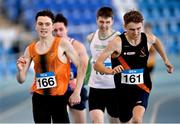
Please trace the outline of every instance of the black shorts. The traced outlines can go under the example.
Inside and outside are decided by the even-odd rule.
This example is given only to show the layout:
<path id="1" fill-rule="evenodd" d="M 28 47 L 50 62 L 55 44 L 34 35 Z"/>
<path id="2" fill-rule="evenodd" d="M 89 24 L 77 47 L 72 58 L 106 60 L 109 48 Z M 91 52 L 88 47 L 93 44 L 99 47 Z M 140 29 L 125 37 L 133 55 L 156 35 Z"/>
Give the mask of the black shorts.
<path id="1" fill-rule="evenodd" d="M 66 94 L 62 96 L 58 96 L 42 95 L 35 93 L 33 93 L 32 100 L 33 111 L 33 115 L 35 123 L 51 123 L 51 119 L 53 123 L 69 123 L 69 118 L 67 110 L 67 101 L 68 99 L 67 94 Z"/>
<path id="2" fill-rule="evenodd" d="M 127 122 L 131 119 L 133 114 L 132 113 L 134 107 L 138 105 L 140 105 L 144 107 L 146 109 L 148 105 L 149 93 L 146 92 L 142 90 L 137 88 L 138 89 L 119 89 L 118 93 L 119 97 L 119 118 L 121 122 Z"/>
<path id="3" fill-rule="evenodd" d="M 116 117 L 117 119 L 118 115 L 118 102 L 116 89 L 102 89 L 90 88 L 89 101 L 89 111 L 96 109 L 99 109 L 103 111 L 104 112 L 106 107 L 107 113 L 112 117 Z"/>
<path id="4" fill-rule="evenodd" d="M 84 110 L 86 107 L 86 102 L 88 98 L 87 92 L 87 88 L 86 90 L 85 86 L 82 86 L 81 92 L 80 96 L 81 94 L 81 102 L 79 104 L 72 106 L 71 107 L 68 101 L 68 103 L 69 107 L 77 110 Z M 70 98 L 70 95 L 74 92 L 68 88 L 68 95 Z"/>

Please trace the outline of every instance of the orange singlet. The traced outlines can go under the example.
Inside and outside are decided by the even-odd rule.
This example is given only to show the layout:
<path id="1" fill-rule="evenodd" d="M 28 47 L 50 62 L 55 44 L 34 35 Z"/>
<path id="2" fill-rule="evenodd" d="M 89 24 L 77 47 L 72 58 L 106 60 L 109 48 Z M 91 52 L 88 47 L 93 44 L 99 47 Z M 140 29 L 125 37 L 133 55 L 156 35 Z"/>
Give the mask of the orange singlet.
<path id="1" fill-rule="evenodd" d="M 33 42 L 28 46 L 30 55 L 31 58 L 34 63 L 34 67 L 35 75 L 34 81 L 31 89 L 33 93 L 34 92 L 44 95 L 50 95 L 55 96 L 60 95 L 64 95 L 67 90 L 70 77 L 70 65 L 69 60 L 67 63 L 63 63 L 63 62 L 59 60 L 58 55 L 58 48 L 60 41 L 61 43 L 61 38 L 56 37 L 54 40 L 52 45 L 50 49 L 46 53 L 42 54 L 37 54 L 35 46 L 36 42 Z M 54 87 L 47 88 L 43 88 L 39 89 L 37 86 L 37 81 L 38 79 L 36 75 L 38 74 L 42 75 L 48 73 L 48 72 L 52 72 L 54 75 L 55 79 L 54 79 L 57 85 Z M 47 77 L 47 79 L 46 82 L 48 79 Z"/>

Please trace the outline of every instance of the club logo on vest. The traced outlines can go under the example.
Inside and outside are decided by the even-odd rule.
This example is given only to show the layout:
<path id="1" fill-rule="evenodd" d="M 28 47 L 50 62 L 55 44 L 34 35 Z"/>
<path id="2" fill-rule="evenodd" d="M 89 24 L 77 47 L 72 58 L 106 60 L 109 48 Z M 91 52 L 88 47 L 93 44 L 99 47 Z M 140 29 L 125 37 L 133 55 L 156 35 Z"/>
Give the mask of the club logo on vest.
<path id="1" fill-rule="evenodd" d="M 135 52 L 124 52 L 124 55 L 135 55 Z"/>
<path id="2" fill-rule="evenodd" d="M 144 47 L 140 50 L 140 57 L 145 57 L 146 55 Z"/>

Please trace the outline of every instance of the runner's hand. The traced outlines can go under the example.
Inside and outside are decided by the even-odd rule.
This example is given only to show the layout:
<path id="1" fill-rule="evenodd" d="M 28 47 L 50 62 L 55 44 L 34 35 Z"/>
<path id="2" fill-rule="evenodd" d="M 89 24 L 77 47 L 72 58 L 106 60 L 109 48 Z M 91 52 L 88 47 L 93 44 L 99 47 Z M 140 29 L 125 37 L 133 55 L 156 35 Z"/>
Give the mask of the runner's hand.
<path id="1" fill-rule="evenodd" d="M 19 71 L 23 70 L 26 64 L 27 60 L 26 61 L 25 57 L 22 56 L 18 58 L 17 63 L 17 67 Z"/>
<path id="2" fill-rule="evenodd" d="M 124 69 L 122 65 L 119 65 L 113 68 L 113 74 L 116 74 L 122 72 Z"/>
<path id="3" fill-rule="evenodd" d="M 80 94 L 75 91 L 74 91 L 70 97 L 69 100 L 70 105 L 72 106 L 80 103 L 81 99 Z"/>
<path id="4" fill-rule="evenodd" d="M 173 66 L 168 60 L 165 64 L 167 68 L 167 72 L 170 73 L 172 73 L 174 70 Z"/>

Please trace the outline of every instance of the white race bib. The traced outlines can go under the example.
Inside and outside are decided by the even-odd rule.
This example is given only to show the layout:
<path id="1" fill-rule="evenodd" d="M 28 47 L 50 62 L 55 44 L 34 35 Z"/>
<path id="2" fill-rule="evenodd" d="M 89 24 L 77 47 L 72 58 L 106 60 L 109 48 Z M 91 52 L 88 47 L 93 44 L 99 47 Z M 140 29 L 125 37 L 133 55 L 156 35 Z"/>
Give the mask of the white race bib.
<path id="1" fill-rule="evenodd" d="M 56 87 L 57 85 L 55 77 L 54 72 L 45 72 L 47 73 L 36 74 L 36 83 L 37 89 L 41 89 L 50 88 Z"/>
<path id="2" fill-rule="evenodd" d="M 144 83 L 144 76 L 143 78 L 144 69 L 133 69 L 131 70 L 125 70 L 121 72 L 121 83 L 124 84 L 130 84 L 131 85 L 136 84 L 140 84 Z"/>

